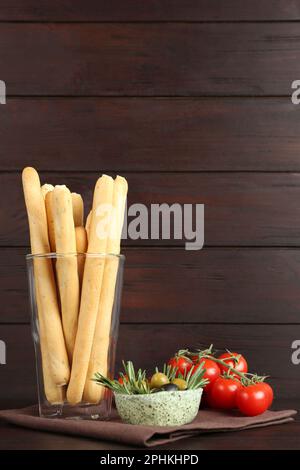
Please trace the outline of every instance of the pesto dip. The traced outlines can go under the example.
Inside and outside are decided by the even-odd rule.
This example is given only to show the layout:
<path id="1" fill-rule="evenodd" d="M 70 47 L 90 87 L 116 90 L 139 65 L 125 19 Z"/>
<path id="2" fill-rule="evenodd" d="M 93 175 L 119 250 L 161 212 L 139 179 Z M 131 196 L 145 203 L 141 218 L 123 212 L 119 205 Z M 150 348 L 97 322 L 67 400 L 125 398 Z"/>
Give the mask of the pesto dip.
<path id="1" fill-rule="evenodd" d="M 163 391 L 155 393 L 131 395 L 118 393 L 114 392 L 116 406 L 120 416 L 123 421 L 130 424 L 164 426 L 178 426 L 189 423 L 194 420 L 198 412 L 202 394 L 202 388 L 182 391 Z"/>

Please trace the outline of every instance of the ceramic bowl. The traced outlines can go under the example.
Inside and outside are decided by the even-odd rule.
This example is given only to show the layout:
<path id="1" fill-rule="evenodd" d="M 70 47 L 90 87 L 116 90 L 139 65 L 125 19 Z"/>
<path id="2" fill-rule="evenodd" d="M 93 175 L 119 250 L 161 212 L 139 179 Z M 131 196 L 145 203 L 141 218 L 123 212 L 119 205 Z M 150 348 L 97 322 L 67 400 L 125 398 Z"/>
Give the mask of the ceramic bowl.
<path id="1" fill-rule="evenodd" d="M 114 393 L 117 410 L 120 416 L 123 421 L 130 424 L 158 426 L 178 426 L 189 423 L 194 420 L 198 412 L 202 394 L 202 388 L 193 390 L 177 391 L 163 391 L 149 394 L 133 395 Z"/>

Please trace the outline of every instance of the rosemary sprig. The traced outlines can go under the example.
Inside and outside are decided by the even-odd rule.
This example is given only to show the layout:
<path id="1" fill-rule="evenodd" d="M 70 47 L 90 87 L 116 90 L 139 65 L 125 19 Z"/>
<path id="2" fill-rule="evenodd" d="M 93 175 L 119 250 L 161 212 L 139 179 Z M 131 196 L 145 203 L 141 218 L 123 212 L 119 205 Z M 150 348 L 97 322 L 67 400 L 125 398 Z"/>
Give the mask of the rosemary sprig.
<path id="1" fill-rule="evenodd" d="M 209 380 L 203 377 L 205 372 L 204 365 L 202 362 L 199 366 L 195 366 L 193 365 L 189 371 L 186 371 L 183 377 L 185 381 L 186 380 L 188 389 L 195 389 L 202 388 L 209 383 Z M 182 374 L 179 374 L 179 378 L 180 376 Z"/>
<path id="2" fill-rule="evenodd" d="M 170 365 L 164 364 L 162 369 L 162 373 L 165 375 L 166 375 L 170 382 L 172 382 L 176 376 L 176 374 L 178 369 L 177 367 L 173 367 Z M 157 366 L 155 369 L 155 373 L 159 373 L 160 372 Z"/>
<path id="3" fill-rule="evenodd" d="M 122 372 L 118 375 L 123 379 L 121 384 L 118 380 L 113 380 L 106 377 L 100 373 L 96 373 L 93 379 L 97 384 L 109 389 L 116 393 L 132 395 L 135 394 L 148 394 L 156 392 L 159 389 L 150 388 L 150 384 L 146 378 L 146 371 L 141 369 L 135 370 L 132 361 L 123 362 L 124 373 Z M 208 380 L 203 378 L 205 371 L 202 364 L 197 367 L 193 366 L 190 371 L 183 374 L 177 374 L 177 368 L 173 368 L 172 366 L 164 364 L 162 369 L 164 374 L 167 376 L 170 382 L 174 380 L 176 376 L 185 380 L 187 384 L 187 389 L 192 390 L 204 387 L 208 382 Z M 155 372 L 159 372 L 159 370 L 156 366 Z"/>
<path id="4" fill-rule="evenodd" d="M 136 372 L 133 365 L 132 361 L 128 361 L 127 363 L 123 362 L 124 374 L 122 371 L 119 376 L 123 379 L 121 384 L 118 380 L 112 380 L 104 376 L 100 373 L 95 373 L 93 380 L 99 385 L 101 385 L 117 393 L 132 395 L 133 394 L 146 394 L 153 393 L 148 382 L 146 379 L 146 371 L 141 369 Z"/>

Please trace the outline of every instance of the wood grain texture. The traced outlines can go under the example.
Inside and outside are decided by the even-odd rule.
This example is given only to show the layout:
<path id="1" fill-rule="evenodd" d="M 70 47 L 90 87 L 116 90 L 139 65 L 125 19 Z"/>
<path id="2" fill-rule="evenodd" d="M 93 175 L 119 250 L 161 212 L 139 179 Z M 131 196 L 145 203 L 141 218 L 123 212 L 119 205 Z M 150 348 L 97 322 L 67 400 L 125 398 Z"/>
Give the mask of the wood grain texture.
<path id="1" fill-rule="evenodd" d="M 30 24 L 2 23 L 0 27 L 1 42 L 0 47 L 1 79 L 7 82 L 7 95 L 74 95 L 78 96 L 95 95 L 115 96 L 126 95 L 164 96 L 235 95 L 291 95 L 291 82 L 300 76 L 300 42 L 299 27 L 298 23 L 190 24 L 139 24 Z"/>
<path id="2" fill-rule="evenodd" d="M 151 204 L 174 203 L 185 204 L 190 203 L 205 204 L 205 243 L 208 247 L 212 245 L 225 246 L 300 246 L 300 240 L 300 173 L 294 173 L 174 173 L 142 174 L 121 172 L 128 179 L 129 189 L 128 203 L 143 203 L 149 208 Z M 3 197 L 0 201 L 0 246 L 28 246 L 28 230 L 19 173 L 0 173 L 0 186 L 9 199 Z M 83 195 L 87 214 L 91 201 L 91 195 L 97 176 L 102 171 L 100 166 L 98 173 L 45 173 L 41 175 L 43 183 L 63 184 L 67 183 L 70 189 Z M 124 240 L 124 245 L 176 245 L 185 246 L 182 240 L 161 240 Z"/>
<path id="3" fill-rule="evenodd" d="M 298 140 L 300 109 L 285 98 L 262 99 L 244 98 L 173 99 L 163 98 L 122 98 L 32 99 L 9 99 L 8 106 L 0 106 L 1 131 L 0 170 L 20 170 L 26 165 L 35 165 L 41 170 L 64 171 L 73 170 L 98 171 L 100 166 L 108 171 L 151 171 L 155 170 L 168 171 L 216 171 L 251 171 L 300 171 L 300 164 Z"/>
<path id="4" fill-rule="evenodd" d="M 158 364 L 162 364 L 177 350 L 185 346 L 194 347 L 206 346 L 213 342 L 218 349 L 229 348 L 239 351 L 249 357 L 251 371 L 270 374 L 275 388 L 276 398 L 281 399 L 299 397 L 299 388 L 300 384 L 299 367 L 292 364 L 290 358 L 292 341 L 298 338 L 300 331 L 300 326 L 286 325 L 273 326 L 255 325 L 161 325 L 154 324 L 147 325 L 121 325 L 117 359 L 117 370 L 121 369 L 119 364 L 122 359 L 134 361 L 136 365 L 151 370 Z M 29 325 L 0 325 L 0 338 L 7 343 L 7 364 L 0 366 L 1 383 L 6 385 L 0 388 L 0 404 L 9 397 L 12 403 L 22 400 L 25 405 L 36 401 L 36 393 L 33 344 L 31 338 Z"/>
<path id="5" fill-rule="evenodd" d="M 300 299 L 299 279 L 300 275 L 300 251 L 296 249 L 204 249 L 198 252 L 186 252 L 181 249 L 154 248 L 148 249 L 128 248 L 124 250 L 126 258 L 121 316 L 121 321 L 142 323 L 187 322 L 203 323 L 208 322 L 231 323 L 300 323 L 299 309 Z M 28 250 L 24 248 L 1 248 L 0 253 L 1 258 L 0 271 L 0 295 L 2 306 L 0 313 L 0 322 L 28 322 L 30 317 L 24 255 Z"/>
<path id="6" fill-rule="evenodd" d="M 246 3 L 239 0 L 186 0 L 113 1 L 4 0 L 0 8 L 0 47 L 1 79 L 7 83 L 7 106 L 0 106 L 0 187 L 4 196 L 0 200 L 0 294 L 2 308 L 0 314 L 0 339 L 7 343 L 7 365 L 0 365 L 0 407 L 32 403 L 36 398 L 33 346 L 30 335 L 28 297 L 24 257 L 29 239 L 19 172 L 28 163 L 42 170 L 43 182 L 62 184 L 67 182 L 73 191 L 82 193 L 88 210 L 96 177 L 103 171 L 123 173 L 129 181 L 129 203 L 205 203 L 205 244 L 211 247 L 194 253 L 182 250 L 183 240 L 142 240 L 125 242 L 126 267 L 117 368 L 122 358 L 134 360 L 138 366 L 149 367 L 162 363 L 179 348 L 214 343 L 217 348 L 229 347 L 249 356 L 251 370 L 271 374 L 277 398 L 299 400 L 299 368 L 291 363 L 291 342 L 299 337 L 300 215 L 299 107 L 290 104 L 291 82 L 300 77 L 300 5 L 297 0 L 256 0 Z M 220 438 L 215 447 L 228 449 L 228 443 Z M 282 441 L 277 438 L 269 446 L 279 448 Z"/>
<path id="7" fill-rule="evenodd" d="M 224 1 L 214 0 L 161 0 L 149 0 L 145 1 L 135 0 L 112 0 L 108 1 L 90 0 L 83 2 L 79 0 L 54 0 L 50 2 L 46 0 L 6 0 L 1 2 L 0 21 L 147 21 L 229 21 L 252 20 L 256 21 L 275 20 L 300 20 L 300 6 L 297 0 L 253 0 L 248 3 L 237 0 L 228 0 Z"/>

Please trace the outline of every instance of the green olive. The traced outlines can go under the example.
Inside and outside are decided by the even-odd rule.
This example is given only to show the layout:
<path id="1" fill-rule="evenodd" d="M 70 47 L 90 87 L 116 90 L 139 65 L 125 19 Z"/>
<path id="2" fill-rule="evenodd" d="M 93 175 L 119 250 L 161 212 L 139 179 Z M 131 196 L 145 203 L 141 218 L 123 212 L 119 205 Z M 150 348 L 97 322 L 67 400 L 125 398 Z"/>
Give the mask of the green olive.
<path id="1" fill-rule="evenodd" d="M 169 383 L 169 379 L 168 378 L 165 374 L 161 373 L 157 372 L 159 373 L 155 373 L 152 377 L 150 383 L 151 388 L 159 388 L 163 386 L 164 385 Z"/>
<path id="2" fill-rule="evenodd" d="M 183 379 L 179 378 L 175 378 L 172 382 L 173 384 L 178 385 L 176 386 L 180 389 L 178 390 L 186 390 L 187 388 L 187 382 Z"/>

